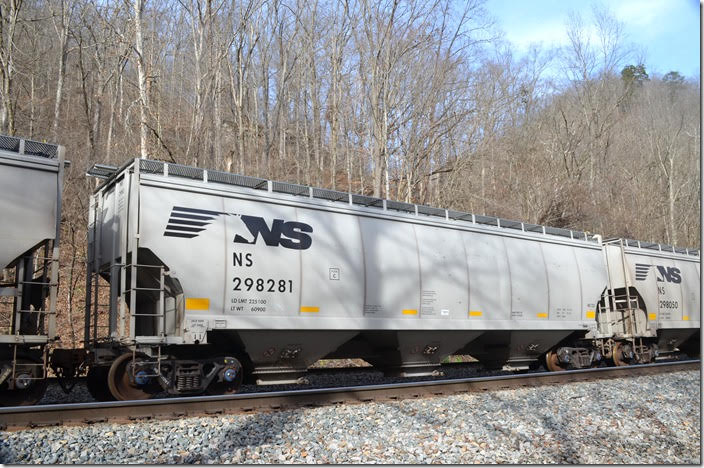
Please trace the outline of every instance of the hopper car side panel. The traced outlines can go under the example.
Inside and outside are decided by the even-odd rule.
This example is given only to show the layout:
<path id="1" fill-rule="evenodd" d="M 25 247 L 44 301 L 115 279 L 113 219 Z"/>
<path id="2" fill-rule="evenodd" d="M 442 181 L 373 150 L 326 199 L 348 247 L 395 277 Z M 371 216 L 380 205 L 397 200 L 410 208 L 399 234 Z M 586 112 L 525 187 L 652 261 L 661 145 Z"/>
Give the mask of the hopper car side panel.
<path id="1" fill-rule="evenodd" d="M 510 312 L 512 320 L 534 320 L 547 321 L 549 314 L 549 296 L 546 270 L 539 242 L 517 239 L 505 239 L 510 269 L 511 291 L 512 302 Z"/>
<path id="2" fill-rule="evenodd" d="M 696 260 L 677 254 L 652 254 L 643 249 L 628 248 L 625 252 L 625 258 L 631 287 L 635 288 L 644 301 L 646 310 L 650 319 L 658 324 L 659 328 L 691 328 L 699 326 L 699 286 L 700 280 Z"/>
<path id="3" fill-rule="evenodd" d="M 486 320 L 507 321 L 511 320 L 511 280 L 505 240 L 503 237 L 476 233 L 463 233 L 462 237 L 467 255 L 467 262 L 469 270 L 469 281 L 471 293 L 468 315 L 474 327 Z"/>
<path id="4" fill-rule="evenodd" d="M 298 208 L 291 206 L 261 203 L 222 197 L 228 216 L 224 216 L 220 222 L 226 224 L 228 234 L 222 246 L 218 246 L 215 251 L 219 255 L 225 253 L 227 260 L 225 308 L 221 309 L 225 315 L 233 314 L 243 321 L 252 316 L 278 322 L 287 327 L 293 325 L 301 310 L 302 274 L 301 256 L 303 251 L 291 247 L 286 242 L 294 242 L 287 236 L 298 223 Z M 328 304 L 308 304 L 308 307 L 329 308 Z M 235 262 L 235 256 L 241 256 L 242 261 Z M 217 196 L 214 200 L 217 206 Z"/>
<path id="5" fill-rule="evenodd" d="M 658 284 L 656 276 L 652 270 L 657 268 L 652 257 L 641 255 L 633 255 L 628 266 L 628 281 L 630 285 L 638 294 L 642 298 L 644 307 L 648 315 L 648 320 L 655 324 L 659 321 L 664 319 L 666 314 L 669 318 L 669 313 L 665 314 L 660 314 Z M 626 282 L 624 277 L 619 276 L 615 283 L 614 287 L 625 288 Z M 617 274 L 623 274 L 623 267 L 621 261 Z M 612 269 L 612 277 L 615 275 Z M 643 274 L 644 270 L 647 274 Z"/>
<path id="6" fill-rule="evenodd" d="M 48 349 L 56 337 L 55 329 L 59 265 L 59 241 L 64 165 L 64 149 L 59 146 L 0 135 L 0 211 L 2 218 L 0 225 L 0 270 L 7 269 L 0 278 L 0 406 L 8 406 L 33 404 L 40 400 L 46 387 Z"/>
<path id="7" fill-rule="evenodd" d="M 682 310 L 682 321 L 700 322 L 700 313 L 699 292 L 700 278 L 695 263 L 677 259 L 674 263 L 675 267 L 679 268 L 682 280 L 681 284 Z"/>
<path id="8" fill-rule="evenodd" d="M 649 275 L 654 277 L 657 295 L 657 302 L 654 304 L 646 304 L 646 310 L 658 311 L 658 321 L 666 328 L 669 322 L 681 322 L 684 318 L 682 288 L 682 271 L 675 263 L 674 259 L 653 259 Z M 634 263 L 629 262 L 629 272 L 633 277 L 635 274 Z M 674 271 L 678 271 L 679 280 L 675 277 L 669 277 L 669 274 Z M 638 287 L 638 280 L 631 283 Z M 681 324 L 688 328 L 689 324 Z"/>
<path id="9" fill-rule="evenodd" d="M 469 307 L 469 297 L 473 287 L 469 280 L 469 272 L 470 268 L 463 239 L 467 234 L 460 231 L 448 229 L 440 229 L 419 225 L 413 225 L 418 245 L 418 256 L 421 279 L 420 308 L 419 313 L 422 318 L 431 318 L 445 320 L 467 320 Z"/>
<path id="10" fill-rule="evenodd" d="M 550 320 L 571 321 L 589 320 L 585 313 L 587 309 L 583 306 L 582 279 L 579 272 L 575 250 L 566 246 L 542 243 L 541 247 L 546 269 L 549 288 L 548 289 L 549 307 L 548 312 Z M 588 297 L 594 302 L 601 291 L 589 288 L 586 292 Z"/>
<path id="11" fill-rule="evenodd" d="M 359 218 L 359 222 L 363 240 L 366 286 L 366 294 L 364 298 L 364 316 L 375 319 L 384 317 L 417 321 L 420 302 L 420 294 L 421 288 L 415 231 L 411 224 L 394 223 L 393 221 Z"/>
<path id="12" fill-rule="evenodd" d="M 0 153 L 0 210 L 4 220 L 0 225 L 0 268 L 5 268 L 18 257 L 46 239 L 54 238 L 57 227 L 57 197 L 59 181 L 59 169 L 58 162 L 53 160 L 29 161 Z"/>
<path id="13" fill-rule="evenodd" d="M 91 268 L 93 272 L 102 274 L 106 279 L 109 274 L 113 274 L 116 284 L 123 284 L 129 290 L 127 271 L 129 244 L 137 228 L 135 220 L 130 224 L 130 214 L 138 212 L 129 206 L 138 194 L 135 177 L 132 173 L 126 172 L 118 177 L 103 191 L 92 199 L 91 207 L 95 224 L 94 230 L 89 228 L 89 250 L 93 252 L 90 258 L 92 262 Z M 109 297 L 111 313 L 108 322 L 109 336 L 123 335 L 130 324 L 125 319 L 129 305 L 129 299 L 127 295 L 119 295 L 117 287 L 111 287 Z"/>
<path id="14" fill-rule="evenodd" d="M 619 245 L 606 245 L 605 250 L 611 287 L 615 289 L 624 289 L 628 286 L 642 298 L 650 321 L 658 323 L 661 328 L 683 328 L 698 327 L 699 321 L 699 269 L 698 258 L 677 253 L 657 252 L 643 248 L 624 247 L 623 255 Z M 690 314 L 690 310 L 696 311 Z"/>
<path id="15" fill-rule="evenodd" d="M 596 313 L 597 305 L 607 284 L 607 275 L 604 266 L 603 254 L 601 250 L 597 251 L 582 249 L 574 249 L 573 252 L 579 269 L 576 273 L 580 279 L 582 291 L 582 304 L 581 311 L 583 320 L 593 325 Z"/>
<path id="16" fill-rule="evenodd" d="M 100 197 L 100 210 L 97 216 L 97 221 L 101 227 L 98 236 L 98 243 L 100 256 L 98 260 L 110 261 L 112 259 L 118 259 L 120 255 L 119 243 L 121 238 L 121 231 L 123 225 L 118 208 L 119 200 L 122 198 L 124 178 L 117 182 Z"/>
<path id="17" fill-rule="evenodd" d="M 363 300 L 365 296 L 365 265 L 361 231 L 358 217 L 346 214 L 330 214 L 316 210 L 297 209 L 297 221 L 313 226 L 315 239 L 308 250 L 298 250 L 301 266 L 301 284 L 309 287 L 301 287 L 301 296 L 298 314 L 300 318 L 355 317 L 364 317 Z M 276 289 L 280 286 L 280 279 L 276 277 Z"/>
<path id="18" fill-rule="evenodd" d="M 279 203 L 250 200 L 235 194 L 204 193 L 194 187 L 188 191 L 142 182 L 140 189 L 140 247 L 151 250 L 167 267 L 183 288 L 187 318 L 198 317 L 207 329 L 276 328 L 354 329 L 471 328 L 585 328 L 589 325 L 579 292 L 584 289 L 587 304 L 595 303 L 601 291 L 590 282 L 582 288 L 577 257 L 597 262 L 601 252 L 596 246 L 553 244 L 478 232 L 327 211 L 310 206 L 293 206 L 286 198 Z M 310 245 L 303 249 L 284 247 L 285 235 L 269 239 L 265 237 L 277 219 L 281 227 L 290 222 L 311 226 Z M 558 273 L 550 269 L 561 263 Z M 424 325 L 413 325 L 421 319 Z"/>
<path id="19" fill-rule="evenodd" d="M 636 241 L 614 239 L 605 242 L 604 255 L 610 288 L 599 315 L 599 337 L 609 339 L 628 341 L 626 355 L 630 356 L 631 351 L 635 351 L 637 360 L 646 361 L 661 352 L 671 352 L 681 345 L 688 349 L 694 347 L 687 340 L 693 337 L 700 326 L 698 285 L 699 281 L 697 256 L 691 255 L 684 249 L 675 250 L 671 247 L 645 243 L 643 247 Z M 605 350 L 609 355 L 612 343 L 605 342 Z M 686 310 L 696 310 L 690 316 Z"/>

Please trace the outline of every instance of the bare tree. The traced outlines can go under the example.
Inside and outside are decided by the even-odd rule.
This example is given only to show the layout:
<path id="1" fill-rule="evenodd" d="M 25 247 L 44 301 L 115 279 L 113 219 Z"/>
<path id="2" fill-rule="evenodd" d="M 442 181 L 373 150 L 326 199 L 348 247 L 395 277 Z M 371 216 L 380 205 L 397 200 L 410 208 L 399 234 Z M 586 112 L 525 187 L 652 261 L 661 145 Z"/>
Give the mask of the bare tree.
<path id="1" fill-rule="evenodd" d="M 139 105 L 140 117 L 140 154 L 143 159 L 149 157 L 148 140 L 149 128 L 148 124 L 149 104 L 149 98 L 147 88 L 147 80 L 146 63 L 144 55 L 144 45 L 142 31 L 142 17 L 146 0 L 133 0 L 134 45 L 133 49 L 135 53 L 138 73 Z"/>
<path id="2" fill-rule="evenodd" d="M 74 6 L 74 2 L 70 0 L 58 0 L 58 5 L 51 3 L 53 25 L 57 35 L 59 47 L 59 54 L 56 93 L 54 105 L 54 113 L 52 127 L 52 134 L 54 141 L 58 141 L 58 130 L 65 75 L 65 71 L 68 48 L 67 46 L 69 34 L 69 18 Z M 57 7 L 58 12 L 53 9 Z"/>
<path id="3" fill-rule="evenodd" d="M 13 93 L 15 73 L 15 41 L 20 19 L 20 14 L 23 4 L 23 0 L 9 0 L 0 5 L 0 73 L 2 80 L 2 105 L 0 109 L 0 125 L 4 131 L 11 135 L 15 135 L 15 104 L 13 100 Z"/>

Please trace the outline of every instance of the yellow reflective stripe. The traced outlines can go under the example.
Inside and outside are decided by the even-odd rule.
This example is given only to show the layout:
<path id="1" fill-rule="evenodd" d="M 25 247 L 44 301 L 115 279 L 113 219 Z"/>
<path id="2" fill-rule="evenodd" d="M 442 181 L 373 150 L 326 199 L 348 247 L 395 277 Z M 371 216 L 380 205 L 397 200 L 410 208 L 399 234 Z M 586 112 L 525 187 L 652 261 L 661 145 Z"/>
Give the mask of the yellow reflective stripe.
<path id="1" fill-rule="evenodd" d="M 305 313 L 315 313 L 319 312 L 319 307 L 315 306 L 301 306 L 300 311 L 300 312 Z"/>
<path id="2" fill-rule="evenodd" d="M 209 298 L 186 298 L 186 302 L 185 306 L 186 310 L 209 310 Z"/>
<path id="3" fill-rule="evenodd" d="M 686 321 L 690 320 L 689 319 L 689 316 L 685 316 L 687 315 L 683 316 L 683 320 Z"/>
<path id="4" fill-rule="evenodd" d="M 405 309 L 402 311 L 403 315 L 417 315 L 418 311 L 414 309 Z"/>
<path id="5" fill-rule="evenodd" d="M 656 320 L 657 316 L 655 313 L 650 313 L 648 316 L 649 320 L 654 321 L 652 320 Z"/>
<path id="6" fill-rule="evenodd" d="M 537 317 L 540 318 L 547 318 L 548 316 L 548 314 L 546 313 L 537 313 Z"/>
<path id="7" fill-rule="evenodd" d="M 586 313 L 586 317 L 590 319 L 596 318 L 595 317 L 595 311 L 591 310 L 587 310 Z"/>
<path id="8" fill-rule="evenodd" d="M 474 310 L 476 311 L 469 311 L 469 316 L 471 317 L 475 317 L 482 316 L 482 311 L 478 311 Z"/>

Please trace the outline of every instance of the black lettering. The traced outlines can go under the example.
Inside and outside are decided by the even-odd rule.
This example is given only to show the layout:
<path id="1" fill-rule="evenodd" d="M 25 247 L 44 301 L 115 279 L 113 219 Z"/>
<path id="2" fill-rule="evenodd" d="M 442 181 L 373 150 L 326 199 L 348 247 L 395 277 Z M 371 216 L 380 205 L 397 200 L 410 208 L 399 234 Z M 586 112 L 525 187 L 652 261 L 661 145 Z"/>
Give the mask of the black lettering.
<path id="1" fill-rule="evenodd" d="M 274 219 L 271 228 L 269 228 L 264 218 L 252 216 L 242 215 L 241 218 L 245 224 L 253 239 L 248 240 L 239 234 L 235 236 L 234 243 L 255 244 L 261 235 L 267 246 L 275 247 L 280 245 L 285 248 L 300 250 L 308 249 L 312 243 L 312 238 L 308 234 L 313 232 L 313 228 L 309 225 L 304 223 L 291 221 L 287 222 L 281 219 Z M 242 256 L 233 260 L 235 266 L 242 265 Z M 244 258 L 249 263 L 245 266 L 252 266 L 252 260 L 248 253 Z"/>
<path id="2" fill-rule="evenodd" d="M 271 230 L 267 225 L 266 221 L 260 217 L 242 215 L 241 218 L 247 227 L 250 233 L 253 237 L 252 241 L 248 241 L 243 237 L 238 234 L 235 237 L 234 242 L 236 243 L 255 244 L 260 234 L 267 246 L 278 246 L 281 236 L 281 231 L 284 224 L 284 220 L 278 219 L 273 220 Z"/>
<path id="3" fill-rule="evenodd" d="M 233 252 L 233 266 L 237 267 L 238 266 L 242 266 L 251 267 L 253 264 L 252 253 L 247 253 L 243 255 L 242 253 Z M 243 262 L 244 259 L 244 264 Z"/>
<path id="4" fill-rule="evenodd" d="M 657 266 L 657 269 L 660 274 L 658 277 L 656 274 L 656 280 L 660 282 L 667 281 L 676 284 L 681 284 L 681 271 L 675 267 L 671 267 Z"/>
<path id="5" fill-rule="evenodd" d="M 679 269 L 677 268 L 672 267 L 668 268 L 669 277 L 669 281 L 676 284 L 680 284 L 681 282 L 681 273 Z"/>
<path id="6" fill-rule="evenodd" d="M 304 223 L 291 221 L 284 224 L 283 229 L 283 234 L 289 239 L 282 238 L 280 242 L 281 246 L 292 249 L 304 250 L 309 248 L 312 243 L 311 237 L 304 233 L 312 233 L 314 229 L 309 225 Z"/>

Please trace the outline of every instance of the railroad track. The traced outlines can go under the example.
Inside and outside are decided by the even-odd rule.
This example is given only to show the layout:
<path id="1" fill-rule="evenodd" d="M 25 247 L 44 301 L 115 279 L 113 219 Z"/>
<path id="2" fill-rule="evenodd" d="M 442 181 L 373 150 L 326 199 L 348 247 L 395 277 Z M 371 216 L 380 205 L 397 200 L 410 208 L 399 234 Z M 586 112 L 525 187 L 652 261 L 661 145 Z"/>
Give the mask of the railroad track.
<path id="1" fill-rule="evenodd" d="M 287 408 L 324 406 L 333 404 L 384 401 L 516 388 L 559 384 L 700 369 L 701 360 L 690 360 L 623 367 L 612 367 L 556 372 L 548 372 L 387 384 L 242 394 L 219 396 L 182 397 L 150 400 L 82 403 L 0 408 L 0 428 L 8 430 L 53 426 L 91 424 L 103 422 L 129 422 L 199 416 L 207 416 L 277 410 Z"/>

